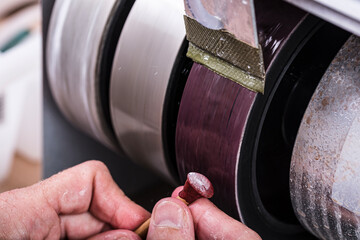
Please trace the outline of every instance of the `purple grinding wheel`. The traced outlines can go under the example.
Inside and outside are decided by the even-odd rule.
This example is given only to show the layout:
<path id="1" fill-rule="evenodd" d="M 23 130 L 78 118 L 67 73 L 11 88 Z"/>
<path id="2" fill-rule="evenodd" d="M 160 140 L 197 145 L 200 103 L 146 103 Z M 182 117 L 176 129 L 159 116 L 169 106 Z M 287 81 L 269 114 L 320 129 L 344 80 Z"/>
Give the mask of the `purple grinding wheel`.
<path id="1" fill-rule="evenodd" d="M 224 164 L 230 169 L 235 169 L 241 135 L 247 116 L 241 113 L 249 111 L 256 95 L 256 93 L 244 88 L 239 85 L 216 74 L 204 67 L 198 64 L 194 64 L 189 76 L 183 95 L 180 107 L 177 128 L 177 134 L 176 139 L 178 167 L 181 177 L 186 178 L 187 171 L 203 172 L 210 180 L 213 184 L 216 191 L 216 196 L 230 196 L 226 199 L 228 204 L 224 204 L 223 209 L 229 213 L 236 213 L 235 190 L 232 182 L 235 178 L 235 171 L 224 172 Z M 191 161 L 186 161 L 186 159 L 191 159 Z"/>
<path id="2" fill-rule="evenodd" d="M 336 53 L 348 36 L 345 32 L 312 16 L 306 16 L 303 12 L 280 1 L 272 1 L 270 5 L 265 1 L 255 1 L 260 43 L 263 49 L 266 71 L 265 95 L 258 94 L 220 76 L 198 64 L 194 64 L 188 78 L 181 101 L 177 123 L 175 143 L 177 164 L 180 178 L 184 183 L 188 172 L 201 172 L 209 178 L 216 191 L 212 201 L 228 214 L 240 220 L 256 231 L 265 239 L 314 239 L 300 224 L 292 211 L 288 182 L 292 147 L 304 111 L 317 84 Z"/>

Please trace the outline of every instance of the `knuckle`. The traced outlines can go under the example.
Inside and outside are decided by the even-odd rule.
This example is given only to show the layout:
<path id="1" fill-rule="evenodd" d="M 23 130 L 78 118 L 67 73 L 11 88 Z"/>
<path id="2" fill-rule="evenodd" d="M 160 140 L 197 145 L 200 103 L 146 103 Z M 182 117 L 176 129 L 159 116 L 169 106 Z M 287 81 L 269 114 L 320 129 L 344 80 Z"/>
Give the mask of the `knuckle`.
<path id="1" fill-rule="evenodd" d="M 107 166 L 101 161 L 97 160 L 90 160 L 84 163 L 84 164 L 91 168 L 91 169 L 100 170 L 106 170 L 104 169 L 108 170 Z"/>

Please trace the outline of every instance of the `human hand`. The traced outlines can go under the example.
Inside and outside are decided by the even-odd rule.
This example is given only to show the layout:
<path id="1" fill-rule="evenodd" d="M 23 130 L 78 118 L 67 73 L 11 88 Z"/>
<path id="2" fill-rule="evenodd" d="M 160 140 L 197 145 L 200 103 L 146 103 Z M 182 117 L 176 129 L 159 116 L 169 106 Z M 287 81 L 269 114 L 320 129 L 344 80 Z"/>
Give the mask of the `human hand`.
<path id="1" fill-rule="evenodd" d="M 149 213 L 126 197 L 113 180 L 108 170 L 104 164 L 98 161 L 89 161 L 57 174 L 46 180 L 32 186 L 7 192 L 0 194 L 0 239 L 57 239 L 66 237 L 70 239 L 91 238 L 92 240 L 105 239 L 126 239 L 141 240 L 132 230 L 133 230 L 150 217 Z M 199 199 L 188 207 L 182 202 L 175 198 L 182 187 L 174 191 L 171 198 L 166 198 L 159 201 L 154 208 L 147 239 L 151 240 L 156 239 L 195 239 L 195 233 L 198 239 L 239 239 L 256 240 L 260 239 L 258 235 L 241 223 L 231 218 L 217 208 L 207 199 Z"/>
<path id="2" fill-rule="evenodd" d="M 159 201 L 155 206 L 152 213 L 147 240 L 160 240 L 171 239 L 175 240 L 180 239 L 195 239 L 195 235 L 200 240 L 223 239 L 230 240 L 234 239 L 241 240 L 261 240 L 258 234 L 253 231 L 240 222 L 230 217 L 220 210 L 207 199 L 199 199 L 187 207 L 184 203 L 176 198 L 183 187 L 178 187 L 173 193 L 171 198 L 166 198 Z"/>
<path id="3" fill-rule="evenodd" d="M 149 213 L 126 197 L 113 180 L 107 168 L 101 161 L 88 161 L 59 173 L 39 183 L 32 186 L 7 192 L 0 194 L 0 239 L 57 239 L 61 238 L 78 239 L 91 237 L 95 239 L 122 239 L 141 239 L 132 231 L 150 217 Z M 103 232 L 112 228 L 121 229 Z"/>

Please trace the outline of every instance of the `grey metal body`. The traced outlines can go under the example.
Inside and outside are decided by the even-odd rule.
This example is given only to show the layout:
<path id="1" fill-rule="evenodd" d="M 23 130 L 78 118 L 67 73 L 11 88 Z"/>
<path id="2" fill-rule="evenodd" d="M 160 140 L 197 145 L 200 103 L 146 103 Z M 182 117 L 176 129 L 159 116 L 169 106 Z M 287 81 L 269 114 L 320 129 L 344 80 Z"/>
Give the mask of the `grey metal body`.
<path id="1" fill-rule="evenodd" d="M 305 10 L 306 11 L 319 17 L 356 35 L 360 37 L 360 1 L 356 0 L 284 0 Z"/>

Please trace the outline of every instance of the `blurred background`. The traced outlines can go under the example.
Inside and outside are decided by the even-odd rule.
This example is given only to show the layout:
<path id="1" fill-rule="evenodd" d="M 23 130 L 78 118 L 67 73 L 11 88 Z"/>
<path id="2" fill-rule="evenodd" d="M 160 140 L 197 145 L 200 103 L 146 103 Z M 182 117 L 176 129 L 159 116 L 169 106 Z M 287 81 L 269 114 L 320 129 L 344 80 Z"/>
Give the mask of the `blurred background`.
<path id="1" fill-rule="evenodd" d="M 39 1 L 29 0 L 2 0 L 0 6 L 0 141 L 1 145 L 0 150 L 0 192 L 33 184 L 41 179 L 42 159 L 42 92 L 41 69 L 41 13 Z"/>

